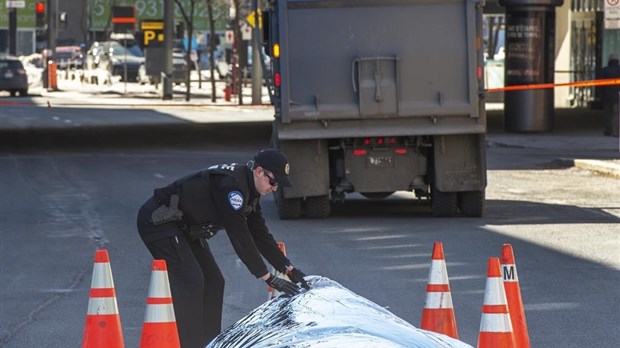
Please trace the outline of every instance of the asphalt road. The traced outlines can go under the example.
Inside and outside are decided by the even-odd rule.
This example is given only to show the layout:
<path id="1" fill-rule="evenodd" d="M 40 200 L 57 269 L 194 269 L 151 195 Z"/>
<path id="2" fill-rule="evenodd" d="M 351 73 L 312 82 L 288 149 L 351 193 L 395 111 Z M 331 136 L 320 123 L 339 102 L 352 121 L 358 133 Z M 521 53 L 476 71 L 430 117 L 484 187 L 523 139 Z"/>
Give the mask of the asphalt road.
<path id="1" fill-rule="evenodd" d="M 620 320 L 620 261 L 618 236 L 620 226 L 620 180 L 561 165 L 556 159 L 574 156 L 576 151 L 592 151 L 578 144 L 548 149 L 498 145 L 488 146 L 489 180 L 485 218 L 432 218 L 429 207 L 402 192 L 378 203 L 353 194 L 343 205 L 335 206 L 329 220 L 278 221 L 272 197 L 264 197 L 262 205 L 269 225 L 277 239 L 285 242 L 290 259 L 308 274 L 324 275 L 386 308 L 417 327 L 420 323 L 433 241 L 443 241 L 460 339 L 475 346 L 479 328 L 487 259 L 500 253 L 502 243 L 512 243 L 515 253 L 530 335 L 534 347 L 615 347 L 620 340 L 617 324 Z M 0 295 L 1 299 L 0 344 L 4 347 L 73 347 L 82 340 L 95 248 L 108 248 L 126 345 L 134 348 L 139 342 L 150 275 L 150 256 L 137 235 L 134 219 L 138 208 L 157 186 L 165 185 L 180 176 L 211 163 L 246 160 L 259 148 L 268 145 L 268 127 L 259 125 L 207 126 L 195 138 L 177 134 L 177 141 L 147 142 L 120 136 L 122 140 L 80 147 L 79 141 L 58 141 L 0 152 Z M 225 300 L 224 326 L 231 324 L 268 299 L 265 284 L 254 279 L 237 258 L 223 233 L 212 240 L 212 247 L 227 280 Z"/>

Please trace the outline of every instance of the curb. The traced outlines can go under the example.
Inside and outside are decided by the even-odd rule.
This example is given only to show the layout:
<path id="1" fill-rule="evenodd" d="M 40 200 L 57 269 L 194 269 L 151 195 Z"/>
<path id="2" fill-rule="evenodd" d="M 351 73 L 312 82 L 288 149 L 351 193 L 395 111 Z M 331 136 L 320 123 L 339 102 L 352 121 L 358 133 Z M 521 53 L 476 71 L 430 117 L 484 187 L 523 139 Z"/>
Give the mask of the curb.
<path id="1" fill-rule="evenodd" d="M 594 160 L 578 159 L 574 159 L 573 162 L 573 166 L 580 169 L 588 170 L 602 174 L 611 176 L 620 179 L 620 161 L 610 161 Z"/>
<path id="2" fill-rule="evenodd" d="M 133 146 L 140 147 L 177 146 L 192 145 L 206 148 L 207 144 L 226 144 L 232 146 L 240 142 L 264 145 L 269 144 L 272 130 L 271 122 L 233 122 L 229 123 L 163 123 L 124 125 L 88 126 L 69 128 L 46 128 L 0 129 L 0 152 L 25 151 L 34 151 L 73 148 L 77 149 L 98 148 L 112 148 L 126 146 Z"/>
<path id="3" fill-rule="evenodd" d="M 564 158 L 560 158 L 553 162 L 557 165 L 564 168 L 569 168 L 573 167 L 582 170 L 586 170 L 594 172 L 596 174 L 608 176 L 615 178 L 620 179 L 620 160 L 614 160 L 612 159 L 606 160 L 576 159 Z"/>

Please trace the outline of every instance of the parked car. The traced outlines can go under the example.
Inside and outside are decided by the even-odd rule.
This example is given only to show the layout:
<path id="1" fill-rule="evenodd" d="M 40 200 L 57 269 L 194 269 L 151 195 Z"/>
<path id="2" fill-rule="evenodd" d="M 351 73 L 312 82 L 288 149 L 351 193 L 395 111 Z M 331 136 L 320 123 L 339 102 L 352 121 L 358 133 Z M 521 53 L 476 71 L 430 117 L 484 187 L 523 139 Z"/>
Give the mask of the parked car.
<path id="1" fill-rule="evenodd" d="M 54 59 L 57 65 L 57 68 L 61 70 L 69 69 L 73 68 L 78 69 L 82 69 L 83 65 L 83 60 L 84 56 L 82 51 L 79 46 L 61 46 L 55 48 Z"/>
<path id="2" fill-rule="evenodd" d="M 9 56 L 0 56 L 0 91 L 9 91 L 10 95 L 15 96 L 18 92 L 21 97 L 28 95 L 28 79 L 26 71 L 21 61 L 17 57 Z"/>
<path id="3" fill-rule="evenodd" d="M 135 43 L 131 42 L 125 47 L 121 42 L 112 40 L 110 41 L 94 42 L 91 46 L 87 53 L 85 65 L 85 70 L 90 71 L 101 69 L 108 71 L 112 76 L 120 76 L 124 81 L 125 69 L 125 65 L 127 70 L 127 81 L 137 81 L 139 68 L 145 61 L 143 53 L 139 46 Z"/>
<path id="4" fill-rule="evenodd" d="M 172 82 L 177 85 L 186 82 L 187 66 L 184 54 L 179 52 L 173 52 L 173 63 Z M 137 81 L 141 84 L 156 84 L 160 83 L 161 78 L 161 74 L 155 75 L 146 75 L 146 67 L 144 62 L 139 68 Z"/>

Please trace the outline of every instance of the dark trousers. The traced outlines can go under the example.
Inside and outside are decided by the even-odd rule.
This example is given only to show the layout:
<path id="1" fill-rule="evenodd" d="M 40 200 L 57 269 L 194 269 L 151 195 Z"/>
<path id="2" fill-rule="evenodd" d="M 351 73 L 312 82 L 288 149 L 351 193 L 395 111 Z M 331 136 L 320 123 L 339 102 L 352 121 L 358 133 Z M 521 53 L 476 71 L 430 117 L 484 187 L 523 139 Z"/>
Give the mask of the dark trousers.
<path id="1" fill-rule="evenodd" d="M 619 112 L 618 103 L 608 102 L 604 102 L 604 106 L 605 120 L 604 130 L 605 134 L 609 135 L 618 136 L 619 129 L 618 128 Z"/>
<path id="2" fill-rule="evenodd" d="M 190 243 L 174 222 L 154 227 L 149 220 L 151 212 L 159 205 L 153 199 L 149 199 L 140 210 L 138 217 L 138 229 L 143 240 L 154 259 L 162 259 L 166 261 L 177 326 L 182 348 L 203 348 L 221 332 L 221 322 L 225 280 L 208 246 L 203 247 L 198 241 Z M 167 229 L 176 236 L 152 240 L 149 236 L 162 233 Z"/>

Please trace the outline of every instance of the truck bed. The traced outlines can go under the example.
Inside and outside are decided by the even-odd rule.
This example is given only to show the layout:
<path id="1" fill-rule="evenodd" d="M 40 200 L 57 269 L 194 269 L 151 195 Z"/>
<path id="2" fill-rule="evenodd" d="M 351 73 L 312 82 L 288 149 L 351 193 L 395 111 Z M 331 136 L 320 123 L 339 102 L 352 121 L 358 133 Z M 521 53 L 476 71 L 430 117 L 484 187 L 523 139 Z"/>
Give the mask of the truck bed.
<path id="1" fill-rule="evenodd" d="M 483 133 L 485 129 L 478 88 L 475 1 L 429 0 L 303 1 L 289 0 L 280 9 L 283 22 L 279 29 L 282 52 L 282 99 L 279 130 L 279 137 L 283 139 L 324 138 L 347 136 L 354 129 L 358 134 L 378 132 L 385 135 L 410 135 L 413 124 L 418 134 Z"/>

